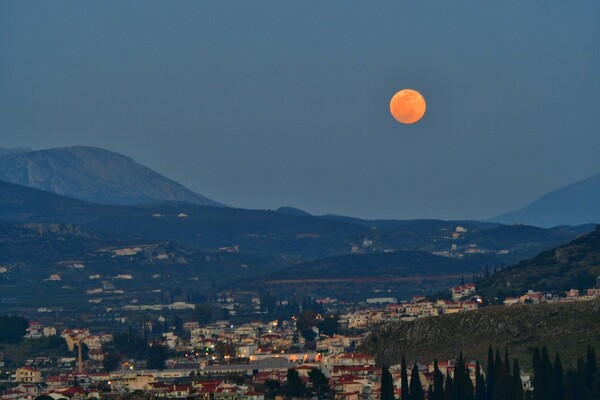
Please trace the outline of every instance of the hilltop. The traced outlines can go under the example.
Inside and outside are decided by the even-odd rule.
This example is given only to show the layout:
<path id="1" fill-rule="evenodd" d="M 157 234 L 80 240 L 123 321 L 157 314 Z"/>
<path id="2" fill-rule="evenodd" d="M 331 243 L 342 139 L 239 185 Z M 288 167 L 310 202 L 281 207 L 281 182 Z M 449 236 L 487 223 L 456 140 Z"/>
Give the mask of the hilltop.
<path id="1" fill-rule="evenodd" d="M 481 290 L 490 295 L 508 295 L 522 293 L 529 289 L 544 291 L 564 291 L 572 288 L 583 289 L 594 286 L 596 278 L 600 275 L 600 225 L 592 232 L 578 238 L 565 245 L 544 252 L 533 258 L 504 269 L 480 283 Z"/>
<path id="2" fill-rule="evenodd" d="M 196 193 L 123 155 L 100 148 L 77 146 L 37 151 L 27 151 L 27 149 L 5 149 L 0 152 L 0 180 L 47 191 L 78 199 L 97 203 L 129 205 L 161 201 L 176 201 L 213 206 L 220 206 L 220 204 Z"/>
<path id="3" fill-rule="evenodd" d="M 600 300 L 569 303 L 487 307 L 478 310 L 418 319 L 410 322 L 399 322 L 385 325 L 373 331 L 362 347 L 362 351 L 376 355 L 378 362 L 392 365 L 400 363 L 403 354 L 408 360 L 429 362 L 435 358 L 441 360 L 455 358 L 459 351 L 463 351 L 467 359 L 485 361 L 489 344 L 502 349 L 507 348 L 512 356 L 517 357 L 522 365 L 530 365 L 532 347 L 538 345 L 547 345 L 551 354 L 559 350 L 564 363 L 573 365 L 576 357 L 584 353 L 588 344 L 598 347 L 600 340 L 597 329 L 600 324 Z"/>

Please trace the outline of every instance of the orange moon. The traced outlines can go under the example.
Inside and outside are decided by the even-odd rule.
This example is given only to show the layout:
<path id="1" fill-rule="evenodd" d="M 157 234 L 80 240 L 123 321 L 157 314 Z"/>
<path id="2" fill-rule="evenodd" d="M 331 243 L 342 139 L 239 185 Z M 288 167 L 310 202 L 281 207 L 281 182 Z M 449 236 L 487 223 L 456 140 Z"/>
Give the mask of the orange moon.
<path id="1" fill-rule="evenodd" d="M 405 89 L 396 93 L 392 98 L 390 102 L 390 111 L 393 117 L 398 121 L 404 124 L 412 124 L 420 120 L 426 112 L 426 103 L 424 98 L 418 91 L 410 89 Z"/>

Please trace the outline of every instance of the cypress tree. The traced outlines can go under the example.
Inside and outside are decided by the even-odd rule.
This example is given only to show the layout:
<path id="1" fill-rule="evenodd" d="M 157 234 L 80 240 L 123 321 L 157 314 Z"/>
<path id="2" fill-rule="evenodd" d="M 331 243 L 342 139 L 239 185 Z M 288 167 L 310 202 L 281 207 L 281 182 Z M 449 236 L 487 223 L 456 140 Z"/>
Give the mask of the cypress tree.
<path id="1" fill-rule="evenodd" d="M 505 349 L 505 351 L 504 366 L 506 375 L 511 376 L 511 368 L 509 356 L 508 349 Z"/>
<path id="2" fill-rule="evenodd" d="M 462 353 L 460 351 L 458 362 L 455 367 L 454 378 L 454 387 L 455 399 L 466 400 L 474 400 L 474 388 L 465 359 Z"/>
<path id="3" fill-rule="evenodd" d="M 543 387 L 542 378 L 541 356 L 539 348 L 536 346 L 533 351 L 532 364 L 534 373 L 532 382 L 533 386 L 533 400 L 546 400 L 542 396 L 542 385 Z"/>
<path id="4" fill-rule="evenodd" d="M 588 345 L 586 359 L 586 381 L 588 388 L 591 388 L 597 371 L 597 362 L 594 349 L 591 345 Z"/>
<path id="5" fill-rule="evenodd" d="M 464 391 L 465 383 L 465 367 L 462 352 L 460 352 L 457 364 L 455 365 L 454 374 L 454 400 L 463 400 L 465 395 Z"/>
<path id="6" fill-rule="evenodd" d="M 496 348 L 495 357 L 494 364 L 495 362 L 495 370 L 499 371 L 502 367 L 502 359 L 499 350 L 499 348 Z"/>
<path id="7" fill-rule="evenodd" d="M 406 361 L 403 355 L 401 362 L 401 400 L 406 400 L 410 398 L 409 395 L 409 386 L 407 372 Z"/>
<path id="8" fill-rule="evenodd" d="M 447 373 L 446 377 L 444 393 L 445 393 L 445 400 L 461 400 L 459 399 L 455 399 L 454 396 L 453 380 L 450 375 L 450 373 Z"/>
<path id="9" fill-rule="evenodd" d="M 551 361 L 550 360 L 546 346 L 543 346 L 542 349 L 541 371 L 542 377 L 542 393 L 543 399 L 548 400 L 555 400 L 556 397 L 554 381 L 554 373 Z"/>
<path id="10" fill-rule="evenodd" d="M 477 360 L 476 367 L 476 371 L 475 394 L 475 400 L 486 400 L 485 380 L 481 372 L 480 364 Z"/>
<path id="11" fill-rule="evenodd" d="M 524 395 L 523 386 L 521 378 L 521 374 L 520 367 L 516 358 L 515 357 L 513 365 L 514 399 L 517 400 L 524 400 Z"/>
<path id="12" fill-rule="evenodd" d="M 487 400 L 493 400 L 494 380 L 494 376 L 495 364 L 494 362 L 492 346 L 490 345 L 488 349 L 488 354 L 487 367 L 486 376 L 485 378 L 487 383 L 486 396 Z"/>
<path id="13" fill-rule="evenodd" d="M 466 373 L 465 386 L 465 394 L 464 399 L 467 400 L 475 400 L 474 389 L 473 380 L 472 382 L 468 368 L 467 366 L 465 372 Z"/>
<path id="14" fill-rule="evenodd" d="M 505 355 L 503 363 L 504 370 L 502 371 L 503 379 L 505 382 L 507 398 L 511 400 L 514 400 L 515 396 L 515 389 L 513 377 L 511 373 L 511 365 L 508 350 L 506 347 L 505 351 Z"/>
<path id="15" fill-rule="evenodd" d="M 554 367 L 554 380 L 556 399 L 559 400 L 566 400 L 566 396 L 564 380 L 564 373 L 561 360 L 558 351 L 555 356 Z"/>
<path id="16" fill-rule="evenodd" d="M 434 393 L 433 385 L 429 385 L 428 388 L 427 395 L 427 399 L 430 400 L 436 400 L 436 397 Z"/>
<path id="17" fill-rule="evenodd" d="M 507 371 L 504 361 L 499 364 L 496 364 L 494 379 L 495 379 L 495 385 L 493 389 L 493 400 L 514 400 L 514 386 L 513 381 L 511 375 Z"/>
<path id="18" fill-rule="evenodd" d="M 565 396 L 566 400 L 575 400 L 576 392 L 576 373 L 575 371 L 570 369 L 566 371 L 565 378 Z"/>
<path id="19" fill-rule="evenodd" d="M 488 396 L 491 396 L 491 400 L 513 400 L 513 389 L 512 380 L 510 376 L 510 366 L 507 370 L 506 364 L 506 360 L 502 360 L 499 349 L 496 349 L 494 364 L 494 367 L 491 375 L 494 383 L 491 389 L 488 386 Z"/>
<path id="20" fill-rule="evenodd" d="M 445 400 L 444 395 L 444 377 L 443 373 L 439 369 L 439 367 L 437 359 L 434 359 L 434 373 L 433 378 L 434 382 L 433 389 L 434 396 L 434 400 Z M 484 400 L 486 399 L 481 399 Z"/>
<path id="21" fill-rule="evenodd" d="M 410 384 L 410 400 L 424 400 L 424 393 L 420 379 L 418 367 L 417 362 L 415 362 L 411 375 Z"/>
<path id="22" fill-rule="evenodd" d="M 587 368 L 585 360 L 581 356 L 577 361 L 577 366 L 574 383 L 575 397 L 576 400 L 586 400 L 586 390 L 587 384 L 586 373 Z"/>
<path id="23" fill-rule="evenodd" d="M 387 366 L 383 365 L 382 369 L 381 382 L 381 400 L 394 400 L 394 394 L 393 379 L 391 374 Z"/>

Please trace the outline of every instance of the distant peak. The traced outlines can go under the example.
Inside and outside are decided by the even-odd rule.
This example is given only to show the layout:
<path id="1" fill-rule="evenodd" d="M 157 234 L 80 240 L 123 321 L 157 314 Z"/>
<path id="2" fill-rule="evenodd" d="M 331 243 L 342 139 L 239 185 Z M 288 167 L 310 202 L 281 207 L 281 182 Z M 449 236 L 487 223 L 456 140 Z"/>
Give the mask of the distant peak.
<path id="1" fill-rule="evenodd" d="M 280 207 L 275 211 L 281 214 L 296 216 L 313 216 L 313 215 L 303 210 L 297 208 L 291 207 Z"/>
<path id="2" fill-rule="evenodd" d="M 55 148 L 18 154 L 12 154 L 0 158 L 0 180 L 48 191 L 91 202 L 107 204 L 141 204 L 164 201 L 172 201 L 212 206 L 222 205 L 196 193 L 133 160 L 129 157 L 113 151 L 96 147 L 78 145 L 69 147 Z"/>

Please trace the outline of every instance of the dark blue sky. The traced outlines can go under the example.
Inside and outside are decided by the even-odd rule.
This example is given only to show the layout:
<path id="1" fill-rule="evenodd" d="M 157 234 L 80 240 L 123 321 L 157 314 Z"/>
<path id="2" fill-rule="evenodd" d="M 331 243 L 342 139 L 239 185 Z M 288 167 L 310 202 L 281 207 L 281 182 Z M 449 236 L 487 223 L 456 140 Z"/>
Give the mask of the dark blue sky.
<path id="1" fill-rule="evenodd" d="M 0 1 L 0 147 L 26 146 L 36 149 L 80 144 L 103 147 L 123 153 L 210 198 L 234 206 L 253 208 L 299 207 L 314 213 L 333 213 L 367 217 L 420 218 L 485 218 L 521 207 L 550 190 L 600 172 L 600 3 L 596 0 L 572 2 L 558 1 L 447 2 L 395 1 L 189 1 L 136 2 L 120 1 Z M 429 104 L 427 114 L 417 125 L 403 126 L 389 115 L 389 100 L 396 91 L 407 87 L 421 91 Z"/>

